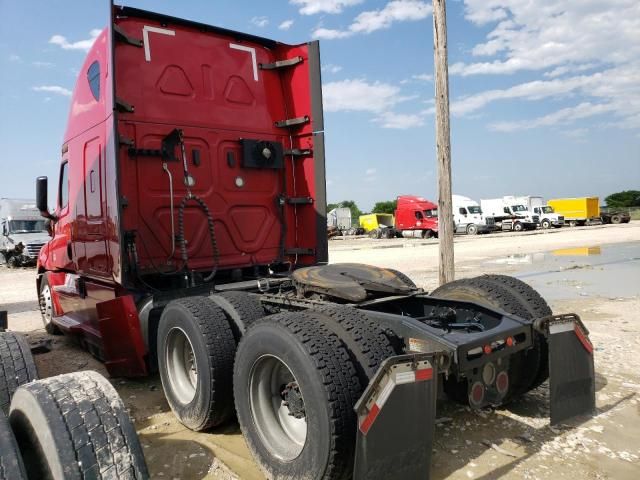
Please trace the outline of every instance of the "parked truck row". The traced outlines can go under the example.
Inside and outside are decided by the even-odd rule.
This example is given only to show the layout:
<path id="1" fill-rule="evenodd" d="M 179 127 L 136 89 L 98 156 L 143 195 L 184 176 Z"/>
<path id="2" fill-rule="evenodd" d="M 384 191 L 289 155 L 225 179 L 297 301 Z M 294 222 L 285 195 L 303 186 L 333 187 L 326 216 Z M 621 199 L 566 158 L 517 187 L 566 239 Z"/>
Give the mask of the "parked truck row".
<path id="1" fill-rule="evenodd" d="M 455 233 L 472 235 L 497 231 L 517 231 L 558 228 L 565 226 L 580 226 L 607 223 L 626 223 L 630 221 L 629 213 L 616 211 L 600 211 L 598 197 L 562 198 L 546 201 L 540 196 L 504 196 L 499 198 L 483 199 L 479 203 L 468 197 L 460 195 L 452 195 L 452 204 Z M 405 195 L 397 197 L 397 207 L 393 214 L 387 213 L 376 213 L 360 215 L 358 227 L 354 226 L 349 208 L 337 208 L 328 213 L 328 226 L 335 235 L 353 235 L 366 232 L 371 238 L 430 238 L 438 235 L 438 213 L 436 204 L 422 197 Z"/>

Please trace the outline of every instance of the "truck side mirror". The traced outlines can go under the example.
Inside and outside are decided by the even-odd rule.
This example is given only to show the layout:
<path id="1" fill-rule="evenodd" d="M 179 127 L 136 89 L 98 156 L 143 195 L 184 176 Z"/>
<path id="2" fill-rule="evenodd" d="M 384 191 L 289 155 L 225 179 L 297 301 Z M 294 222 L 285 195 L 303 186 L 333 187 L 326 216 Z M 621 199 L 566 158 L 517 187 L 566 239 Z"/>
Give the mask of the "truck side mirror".
<path id="1" fill-rule="evenodd" d="M 48 203 L 48 178 L 45 176 L 41 176 L 36 179 L 36 206 L 42 216 L 48 219 L 53 220 L 56 218 L 49 212 Z"/>

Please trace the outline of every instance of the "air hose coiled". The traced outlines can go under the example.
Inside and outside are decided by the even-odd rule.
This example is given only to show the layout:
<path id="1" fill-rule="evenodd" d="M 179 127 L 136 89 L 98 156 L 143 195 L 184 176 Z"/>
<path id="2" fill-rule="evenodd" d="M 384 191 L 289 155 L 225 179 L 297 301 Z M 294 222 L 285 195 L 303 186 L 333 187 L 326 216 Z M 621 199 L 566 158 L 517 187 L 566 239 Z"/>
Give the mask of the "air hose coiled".
<path id="1" fill-rule="evenodd" d="M 185 270 L 188 270 L 188 261 L 187 244 L 184 232 L 184 211 L 188 202 L 192 200 L 196 202 L 203 210 L 207 218 L 209 232 L 214 260 L 214 265 L 211 274 L 204 279 L 205 282 L 211 281 L 217 273 L 219 262 L 219 252 L 216 239 L 214 227 L 214 220 L 208 207 L 204 201 L 199 197 L 189 192 L 183 199 L 180 204 L 178 210 L 178 241 L 180 246 L 181 256 Z"/>

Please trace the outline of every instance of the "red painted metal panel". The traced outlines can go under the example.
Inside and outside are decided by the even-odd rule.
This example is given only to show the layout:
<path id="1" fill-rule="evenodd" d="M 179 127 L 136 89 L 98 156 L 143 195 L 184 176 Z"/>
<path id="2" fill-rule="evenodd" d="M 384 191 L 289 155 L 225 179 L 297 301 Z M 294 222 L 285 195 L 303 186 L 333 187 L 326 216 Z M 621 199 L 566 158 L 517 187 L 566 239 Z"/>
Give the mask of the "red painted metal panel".
<path id="1" fill-rule="evenodd" d="M 113 377 L 124 376 L 128 377 L 143 376 L 147 375 L 147 368 L 145 360 L 145 348 L 141 333 L 137 310 L 132 296 L 128 295 L 96 304 L 98 315 L 98 325 L 102 337 L 105 365 L 109 373 Z"/>

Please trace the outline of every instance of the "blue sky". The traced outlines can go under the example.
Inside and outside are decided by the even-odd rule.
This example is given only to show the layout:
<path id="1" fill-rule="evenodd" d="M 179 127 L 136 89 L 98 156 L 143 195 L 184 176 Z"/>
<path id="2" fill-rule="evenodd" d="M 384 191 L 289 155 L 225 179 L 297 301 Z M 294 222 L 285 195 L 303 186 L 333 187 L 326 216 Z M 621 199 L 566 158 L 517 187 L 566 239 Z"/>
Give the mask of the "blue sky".
<path id="1" fill-rule="evenodd" d="M 448 0 L 448 16 L 453 178 L 454 192 L 478 199 L 511 194 L 528 194 L 552 197 L 594 195 L 602 197 L 615 191 L 640 188 L 640 1 L 630 0 Z M 378 200 L 387 200 L 404 193 L 435 199 L 436 187 L 433 104 L 433 52 L 431 2 L 415 0 L 212 0 L 174 1 L 128 0 L 125 4 L 295 43 L 320 38 L 323 67 L 328 191 L 329 202 L 354 198 L 366 211 Z M 69 94 L 95 30 L 106 26 L 107 0 L 33 0 L 25 2 L 0 0 L 0 142 L 3 152 L 0 174 L 0 197 L 33 196 L 35 176 L 44 174 L 56 179 L 61 141 L 69 107 Z"/>

